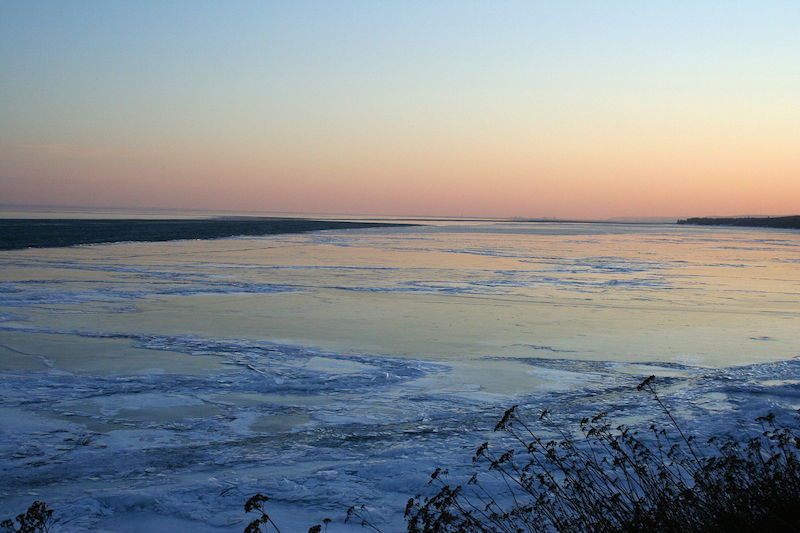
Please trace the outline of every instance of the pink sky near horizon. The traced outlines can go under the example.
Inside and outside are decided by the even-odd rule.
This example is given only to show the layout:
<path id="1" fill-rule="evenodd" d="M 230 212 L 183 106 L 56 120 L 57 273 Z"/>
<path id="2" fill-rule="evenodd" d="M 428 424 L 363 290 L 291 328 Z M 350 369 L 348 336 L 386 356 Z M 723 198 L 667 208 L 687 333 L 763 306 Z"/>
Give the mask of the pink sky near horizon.
<path id="1" fill-rule="evenodd" d="M 22 146 L 2 151 L 4 175 L 20 176 L 4 188 L 4 203 L 261 211 L 281 211 L 410 215 L 593 218 L 624 216 L 684 216 L 797 213 L 800 196 L 800 159 L 792 148 L 764 138 L 732 139 L 707 151 L 694 134 L 676 142 L 646 143 L 619 135 L 578 145 L 556 144 L 529 148 L 523 143 L 498 143 L 496 137 L 448 145 L 447 140 L 425 146 L 369 146 L 364 153 L 351 149 L 272 153 L 257 147 L 213 150 L 142 148 L 132 151 L 124 147 Z"/>
<path id="2" fill-rule="evenodd" d="M 9 78 L 0 107 L 0 203 L 11 204 L 404 215 L 573 218 L 592 219 L 627 216 L 782 215 L 800 213 L 800 38 L 795 30 L 800 8 L 790 2 L 768 2 L 759 7 L 713 2 L 699 6 L 613 2 L 605 7 L 574 1 L 557 6 L 514 1 L 493 5 L 445 3 L 435 6 L 410 1 L 405 7 L 342 1 L 330 9 L 302 1 L 296 6 L 233 2 L 224 6 L 202 3 L 195 10 L 169 1 L 163 7 L 89 2 L 71 13 L 47 1 L 36 9 L 24 2 L 2 5 L 0 59 Z"/>

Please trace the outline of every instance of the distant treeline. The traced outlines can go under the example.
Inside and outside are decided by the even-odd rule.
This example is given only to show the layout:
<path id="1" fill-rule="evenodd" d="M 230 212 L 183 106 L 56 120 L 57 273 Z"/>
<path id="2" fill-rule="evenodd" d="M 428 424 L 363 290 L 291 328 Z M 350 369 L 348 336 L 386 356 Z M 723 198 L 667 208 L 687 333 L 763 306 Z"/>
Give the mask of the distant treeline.
<path id="1" fill-rule="evenodd" d="M 278 218 L 241 218 L 221 219 L 163 219 L 157 220 L 135 219 L 0 219 L 0 250 L 48 247 L 58 247 L 87 244 L 134 241 L 164 241 L 184 239 L 211 239 L 238 236 L 254 236 L 287 233 L 299 233 L 322 230 L 363 228 L 389 226 L 402 226 L 406 224 Z"/>
<path id="2" fill-rule="evenodd" d="M 800 215 L 793 216 L 771 217 L 732 217 L 728 218 L 706 217 L 701 217 L 678 220 L 677 224 L 708 225 L 721 225 L 732 226 L 755 227 L 768 227 L 777 228 L 800 229 Z"/>

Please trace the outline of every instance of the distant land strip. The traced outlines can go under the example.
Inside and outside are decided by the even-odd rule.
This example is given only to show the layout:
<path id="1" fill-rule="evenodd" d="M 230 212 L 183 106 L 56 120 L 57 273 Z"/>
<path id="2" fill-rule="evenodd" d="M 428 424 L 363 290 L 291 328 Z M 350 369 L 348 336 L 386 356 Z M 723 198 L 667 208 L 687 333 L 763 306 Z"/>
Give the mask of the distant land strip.
<path id="1" fill-rule="evenodd" d="M 708 225 L 719 225 L 749 227 L 765 227 L 791 229 L 800 229 L 800 215 L 793 216 L 771 217 L 732 217 L 726 218 L 718 217 L 701 217 L 678 220 L 677 224 Z"/>
<path id="2" fill-rule="evenodd" d="M 308 232 L 322 230 L 402 226 L 408 226 L 413 224 L 337 221 L 285 218 L 260 217 L 256 218 L 183 219 L 0 219 L 0 250 L 14 250 L 27 248 L 62 247 L 75 245 L 133 241 L 140 242 L 149 242 L 188 239 L 212 239 L 237 236 L 254 236 Z"/>

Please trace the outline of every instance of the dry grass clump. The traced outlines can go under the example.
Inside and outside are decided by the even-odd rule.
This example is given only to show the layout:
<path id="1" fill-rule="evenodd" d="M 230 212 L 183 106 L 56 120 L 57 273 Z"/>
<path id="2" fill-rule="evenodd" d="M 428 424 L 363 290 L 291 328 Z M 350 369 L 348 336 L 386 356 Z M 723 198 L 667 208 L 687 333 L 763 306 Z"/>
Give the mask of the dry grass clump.
<path id="1" fill-rule="evenodd" d="M 52 510 L 48 508 L 46 503 L 38 501 L 34 501 L 29 507 L 26 512 L 16 516 L 14 520 L 8 519 L 0 522 L 0 527 L 4 532 L 11 533 L 48 533 L 49 529 L 49 525 L 53 512 Z"/>
<path id="2" fill-rule="evenodd" d="M 688 437 L 656 391 L 654 376 L 648 377 L 636 389 L 648 392 L 663 410 L 667 423 L 640 432 L 625 425 L 612 426 L 604 412 L 581 421 L 577 438 L 551 419 L 549 411 L 543 411 L 534 423 L 514 406 L 506 411 L 494 429 L 509 436 L 513 445 L 495 452 L 486 441 L 476 451 L 472 462 L 485 468 L 473 474 L 465 484 L 453 486 L 446 481 L 447 470 L 435 469 L 428 484 L 438 487 L 432 496 L 410 498 L 405 509 L 407 533 L 663 533 L 800 532 L 800 439 L 789 428 L 776 426 L 774 414 L 758 418 L 762 431 L 747 438 L 713 437 L 702 443 L 692 436 Z M 350 507 L 346 519 L 380 533 L 381 529 L 363 516 L 363 508 Z M 262 517 L 251 523 L 244 533 L 259 533 L 263 524 L 279 531 L 257 504 L 245 510 L 261 509 Z M 308 533 L 320 533 L 321 526 L 313 526 Z"/>
<path id="3" fill-rule="evenodd" d="M 662 408 L 670 422 L 663 427 L 652 425 L 644 434 L 624 425 L 612 427 L 603 413 L 581 420 L 578 439 L 552 421 L 547 410 L 539 418 L 541 430 L 536 429 L 514 406 L 506 411 L 494 430 L 506 432 L 516 445 L 495 453 L 486 442 L 478 448 L 472 461 L 487 468 L 473 475 L 465 485 L 452 486 L 444 480 L 446 472 L 436 469 L 429 482 L 439 487 L 434 496 L 411 498 L 406 507 L 408 533 L 523 533 L 646 533 L 777 532 L 800 531 L 800 439 L 788 428 L 775 426 L 773 414 L 759 418 L 761 432 L 744 440 L 714 437 L 702 443 L 686 435 L 656 392 L 653 375 L 641 383 L 637 389 L 649 392 Z M 545 432 L 557 438 L 543 438 Z"/>
<path id="4" fill-rule="evenodd" d="M 274 531 L 277 533 L 281 533 L 280 529 L 267 513 L 264 505 L 269 501 L 269 497 L 259 493 L 248 499 L 244 506 L 245 513 L 255 512 L 259 515 L 246 526 L 244 533 L 265 533 L 269 531 Z M 308 533 L 320 533 L 327 532 L 327 526 L 332 520 L 326 517 L 321 524 L 315 525 L 308 529 Z"/>

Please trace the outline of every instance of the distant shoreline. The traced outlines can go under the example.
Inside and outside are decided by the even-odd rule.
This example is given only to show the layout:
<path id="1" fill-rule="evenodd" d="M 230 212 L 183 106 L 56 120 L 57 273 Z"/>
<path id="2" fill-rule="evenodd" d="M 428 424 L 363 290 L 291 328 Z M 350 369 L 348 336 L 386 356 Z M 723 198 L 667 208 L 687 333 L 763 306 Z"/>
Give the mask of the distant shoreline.
<path id="1" fill-rule="evenodd" d="M 238 236 L 256 236 L 280 234 L 301 233 L 323 230 L 344 229 L 357 229 L 377 227 L 411 226 L 415 224 L 318 220 L 295 218 L 279 218 L 265 217 L 251 218 L 236 218 L 188 219 L 0 219 L 0 250 L 16 250 L 30 248 L 65 247 L 74 245 L 122 242 L 158 242 L 187 239 L 213 239 Z"/>
<path id="2" fill-rule="evenodd" d="M 800 215 L 793 216 L 771 217 L 698 217 L 678 220 L 677 224 L 702 225 L 736 226 L 741 227 L 765 227 L 787 229 L 800 229 Z"/>

